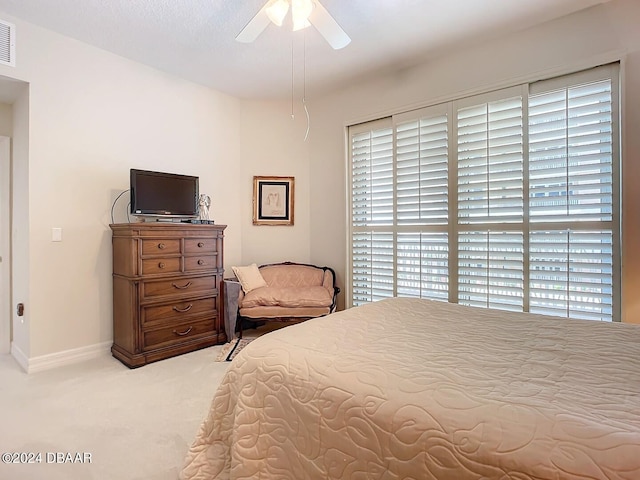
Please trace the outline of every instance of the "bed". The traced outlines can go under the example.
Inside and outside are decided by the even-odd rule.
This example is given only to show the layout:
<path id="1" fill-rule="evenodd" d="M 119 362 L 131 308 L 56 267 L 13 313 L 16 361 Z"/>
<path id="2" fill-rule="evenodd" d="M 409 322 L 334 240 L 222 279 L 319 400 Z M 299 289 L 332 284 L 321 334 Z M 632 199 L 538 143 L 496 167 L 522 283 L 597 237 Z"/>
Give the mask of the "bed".
<path id="1" fill-rule="evenodd" d="M 640 326 L 573 320 L 481 309 L 420 299 L 394 298 L 343 311 L 267 334 L 252 342 L 234 359 L 214 398 L 209 413 L 187 455 L 181 479 L 454 479 L 640 479 Z"/>

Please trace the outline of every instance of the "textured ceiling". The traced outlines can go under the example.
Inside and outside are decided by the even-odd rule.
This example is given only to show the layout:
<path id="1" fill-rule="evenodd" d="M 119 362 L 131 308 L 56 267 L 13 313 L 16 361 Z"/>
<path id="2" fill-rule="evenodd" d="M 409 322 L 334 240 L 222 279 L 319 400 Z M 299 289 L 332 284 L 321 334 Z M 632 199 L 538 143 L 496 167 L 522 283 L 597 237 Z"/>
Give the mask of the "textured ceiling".
<path id="1" fill-rule="evenodd" d="M 291 94 L 292 58 L 297 83 L 306 72 L 307 95 L 320 93 L 358 80 L 369 74 L 401 68 L 436 57 L 451 49 L 526 28 L 609 0 L 322 0 L 322 3 L 352 39 L 352 43 L 342 50 L 333 50 L 313 27 L 297 33 L 271 25 L 251 45 L 235 42 L 235 37 L 262 6 L 265 0 L 0 0 L 0 19 L 2 12 L 178 76 L 241 98 L 285 98 Z"/>

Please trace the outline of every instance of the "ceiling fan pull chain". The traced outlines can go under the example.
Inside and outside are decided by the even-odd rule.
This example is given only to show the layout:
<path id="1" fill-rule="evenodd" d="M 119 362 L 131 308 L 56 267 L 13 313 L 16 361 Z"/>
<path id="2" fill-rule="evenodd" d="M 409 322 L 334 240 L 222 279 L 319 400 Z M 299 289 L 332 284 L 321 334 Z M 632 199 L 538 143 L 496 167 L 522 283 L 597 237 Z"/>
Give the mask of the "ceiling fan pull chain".
<path id="1" fill-rule="evenodd" d="M 294 36 L 292 33 L 291 38 L 291 120 L 295 119 L 294 110 L 294 88 L 295 84 L 294 79 Z"/>
<path id="2" fill-rule="evenodd" d="M 303 105 L 307 120 L 307 127 L 304 138 L 304 141 L 306 141 L 308 137 L 310 129 L 310 117 L 307 106 L 305 101 L 303 99 Z"/>
<path id="3" fill-rule="evenodd" d="M 305 143 L 309 135 L 310 127 L 310 117 L 308 109 L 306 103 L 306 29 L 303 33 L 303 97 L 302 101 L 307 120 L 307 128 L 305 134 L 304 139 Z"/>

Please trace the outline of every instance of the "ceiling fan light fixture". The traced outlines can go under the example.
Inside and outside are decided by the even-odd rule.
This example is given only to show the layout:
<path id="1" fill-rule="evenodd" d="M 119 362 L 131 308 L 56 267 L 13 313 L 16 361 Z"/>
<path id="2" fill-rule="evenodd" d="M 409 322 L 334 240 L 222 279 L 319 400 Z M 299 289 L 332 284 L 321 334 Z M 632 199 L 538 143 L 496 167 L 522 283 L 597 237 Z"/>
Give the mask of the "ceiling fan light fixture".
<path id="1" fill-rule="evenodd" d="M 289 2 L 286 0 L 274 0 L 265 10 L 266 14 L 271 22 L 278 26 L 282 26 L 285 17 L 289 9 Z"/>
<path id="2" fill-rule="evenodd" d="M 293 30 L 300 30 L 312 25 L 329 44 L 336 50 L 345 47 L 352 41 L 322 4 L 320 0 L 266 0 L 265 4 L 236 37 L 237 41 L 245 43 L 253 42 L 271 23 L 281 26 L 288 13 L 290 6 L 292 11 L 292 18 Z"/>
<path id="3" fill-rule="evenodd" d="M 314 4 L 312 0 L 291 0 L 292 9 L 293 27 L 293 31 L 297 31 L 308 27 L 312 24 L 308 20 L 314 8 Z"/>

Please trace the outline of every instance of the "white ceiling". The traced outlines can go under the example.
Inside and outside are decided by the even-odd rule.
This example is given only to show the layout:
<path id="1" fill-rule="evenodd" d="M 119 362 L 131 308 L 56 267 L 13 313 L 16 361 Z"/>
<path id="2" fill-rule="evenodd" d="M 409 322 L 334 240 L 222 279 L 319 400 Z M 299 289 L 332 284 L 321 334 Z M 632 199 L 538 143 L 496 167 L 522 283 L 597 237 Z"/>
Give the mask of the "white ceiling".
<path id="1" fill-rule="evenodd" d="M 294 34 L 284 27 L 269 26 L 253 44 L 235 42 L 235 37 L 267 0 L 0 0 L 0 11 L 131 59 L 234 96 L 245 98 L 285 98 L 291 95 L 292 69 L 292 45 L 298 89 L 303 76 L 303 58 L 306 58 L 306 87 L 308 96 L 356 81 L 370 74 L 406 67 L 444 54 L 452 49 L 533 26 L 610 0 L 320 0 L 325 7 L 352 39 L 352 43 L 342 50 L 333 50 L 313 27 Z"/>

